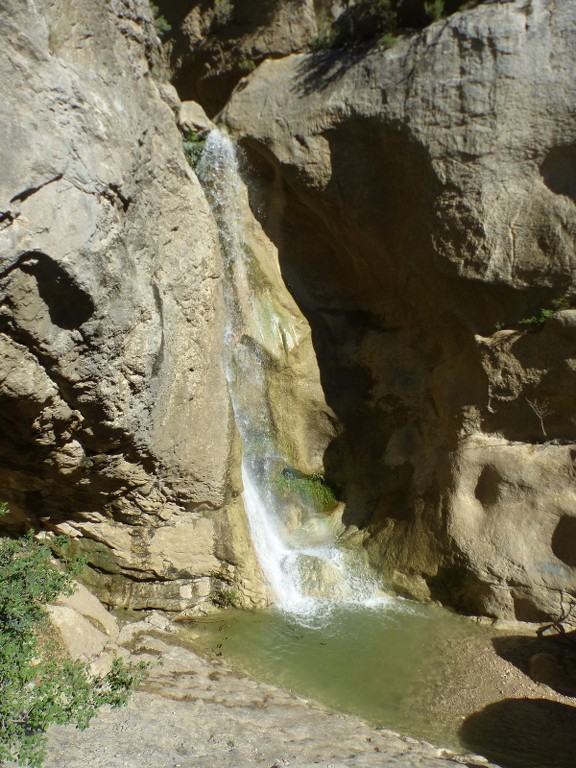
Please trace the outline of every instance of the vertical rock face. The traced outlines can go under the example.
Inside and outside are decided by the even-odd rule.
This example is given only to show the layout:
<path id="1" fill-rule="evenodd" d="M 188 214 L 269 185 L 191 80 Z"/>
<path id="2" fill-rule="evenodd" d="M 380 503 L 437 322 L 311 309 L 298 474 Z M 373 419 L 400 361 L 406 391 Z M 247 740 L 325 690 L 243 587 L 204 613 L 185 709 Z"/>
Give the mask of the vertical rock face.
<path id="1" fill-rule="evenodd" d="M 324 453 L 329 478 L 341 488 L 347 507 L 344 521 L 363 527 L 372 559 L 407 591 L 427 591 L 468 611 L 534 620 L 563 614 L 576 587 L 575 530 L 576 359 L 574 354 L 576 197 L 574 192 L 576 4 L 547 0 L 489 3 L 439 22 L 388 49 L 328 51 L 264 62 L 235 92 L 224 113 L 225 122 L 240 141 L 252 164 L 254 207 L 263 211 L 263 226 L 277 246 L 284 279 L 309 320 L 326 395 L 343 428 Z"/>
<path id="2" fill-rule="evenodd" d="M 0 347 L 0 488 L 13 513 L 6 526 L 38 525 L 72 534 L 90 566 L 87 577 L 106 602 L 136 607 L 191 608 L 228 584 L 235 584 L 257 601 L 256 570 L 238 502 L 234 432 L 220 359 L 223 323 L 220 255 L 215 224 L 195 176 L 186 164 L 174 114 L 178 101 L 172 88 L 152 76 L 159 45 L 146 3 L 135 0 L 79 1 L 59 0 L 1 0 L 0 11 L 3 44 L 0 66 L 4 97 L 0 105 L 3 142 L 0 148 Z"/>
<path id="3" fill-rule="evenodd" d="M 239 77 L 249 75 L 235 91 L 223 118 L 242 144 L 252 175 L 249 193 L 263 229 L 255 223 L 251 248 L 260 273 L 263 311 L 277 304 L 294 327 L 296 343 L 271 356 L 270 393 L 274 422 L 287 436 L 286 453 L 307 473 L 324 469 L 346 503 L 344 523 L 361 527 L 371 559 L 401 590 L 436 596 L 468 611 L 533 620 L 561 615 L 576 589 L 575 467 L 576 203 L 575 53 L 576 3 L 545 0 L 490 2 L 443 20 L 389 48 L 353 48 L 295 56 L 343 6 L 337 2 L 290 0 L 276 2 L 188 3 L 170 49 L 181 95 L 201 98 L 212 114 L 221 109 Z M 87 581 L 108 604 L 194 610 L 220 592 L 257 603 L 263 596 L 239 498 L 239 448 L 220 362 L 223 332 L 222 265 L 215 223 L 199 186 L 182 153 L 176 92 L 158 78 L 159 46 L 147 3 L 141 0 L 0 0 L 2 102 L 0 164 L 0 491 L 13 510 L 4 527 L 38 526 L 69 533 L 88 560 Z M 278 260 L 288 295 L 270 258 Z M 327 404 L 319 391 L 315 355 Z"/>
<path id="4" fill-rule="evenodd" d="M 225 0 L 193 0 L 183 5 L 167 0 L 160 0 L 158 6 L 172 27 L 166 48 L 174 76 L 174 82 L 182 98 L 199 100 L 210 114 L 214 115 L 224 106 L 231 92 L 240 79 L 248 74 L 264 59 L 281 57 L 308 49 L 313 41 L 346 4 L 341 0 Z"/>

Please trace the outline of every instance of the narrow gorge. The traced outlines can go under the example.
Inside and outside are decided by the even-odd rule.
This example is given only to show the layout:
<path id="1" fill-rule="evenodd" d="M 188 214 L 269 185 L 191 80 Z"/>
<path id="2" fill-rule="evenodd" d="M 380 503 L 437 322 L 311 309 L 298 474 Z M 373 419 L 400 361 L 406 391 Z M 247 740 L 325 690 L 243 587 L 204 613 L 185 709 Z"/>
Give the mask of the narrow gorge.
<path id="1" fill-rule="evenodd" d="M 65 534 L 85 562 L 80 581 L 112 612 L 162 612 L 177 623 L 275 607 L 307 627 L 329 618 L 353 628 L 346 605 L 383 613 L 401 604 L 418 613 L 424 604 L 487 620 L 556 626 L 568 637 L 576 627 L 576 8 L 574 0 L 497 0 L 427 3 L 416 0 L 168 0 L 0 0 L 2 103 L 0 161 L 0 499 L 10 510 L 0 518 L 3 534 Z M 427 755 L 422 766 L 444 765 L 444 757 Z"/>

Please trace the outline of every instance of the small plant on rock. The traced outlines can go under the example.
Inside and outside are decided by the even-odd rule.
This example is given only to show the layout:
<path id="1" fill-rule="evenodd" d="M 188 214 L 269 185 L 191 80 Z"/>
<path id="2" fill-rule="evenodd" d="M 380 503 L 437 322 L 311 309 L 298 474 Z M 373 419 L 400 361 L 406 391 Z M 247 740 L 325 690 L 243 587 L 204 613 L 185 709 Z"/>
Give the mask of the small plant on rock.
<path id="1" fill-rule="evenodd" d="M 171 31 L 172 27 L 166 19 L 162 14 L 160 14 L 158 6 L 154 4 L 151 4 L 152 14 L 153 12 L 155 30 L 159 37 L 163 37 Z"/>
<path id="2" fill-rule="evenodd" d="M 386 49 L 391 48 L 397 43 L 398 39 L 397 35 L 391 32 L 385 32 L 379 39 L 379 45 Z"/>
<path id="3" fill-rule="evenodd" d="M 551 301 L 552 307 L 544 308 L 541 307 L 535 315 L 521 319 L 519 322 L 520 325 L 533 326 L 541 326 L 556 312 L 562 310 L 571 308 L 571 301 L 567 296 Z"/>
<path id="4" fill-rule="evenodd" d="M 554 314 L 555 310 L 548 308 L 540 308 L 536 315 L 524 318 L 519 321 L 519 325 L 534 326 L 539 326 L 544 324 L 546 320 Z"/>
<path id="5" fill-rule="evenodd" d="M 243 73 L 248 74 L 255 70 L 257 64 L 253 59 L 249 58 L 243 58 L 238 63 L 238 67 Z"/>
<path id="6" fill-rule="evenodd" d="M 538 418 L 543 437 L 547 439 L 547 433 L 545 427 L 544 418 L 551 413 L 552 409 L 550 403 L 544 400 L 530 400 L 526 397 L 526 402 L 537 417 Z"/>
<path id="7" fill-rule="evenodd" d="M 222 589 L 214 598 L 214 603 L 219 606 L 225 608 L 236 607 L 240 607 L 240 596 L 237 590 L 233 587 L 226 589 Z"/>

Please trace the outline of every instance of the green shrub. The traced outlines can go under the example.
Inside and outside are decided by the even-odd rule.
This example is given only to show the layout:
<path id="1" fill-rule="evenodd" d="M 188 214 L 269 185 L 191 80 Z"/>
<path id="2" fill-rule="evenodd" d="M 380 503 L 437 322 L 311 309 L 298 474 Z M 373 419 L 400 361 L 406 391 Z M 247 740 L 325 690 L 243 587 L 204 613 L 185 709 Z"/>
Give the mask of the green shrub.
<path id="1" fill-rule="evenodd" d="M 537 314 L 532 316 L 521 319 L 519 322 L 520 325 L 531 325 L 538 326 L 543 324 L 555 311 L 554 309 L 544 308 L 540 308 Z"/>
<path id="2" fill-rule="evenodd" d="M 201 134 L 190 131 L 184 136 L 183 143 L 184 154 L 190 166 L 195 169 L 199 161 L 205 146 L 206 138 Z"/>
<path id="3" fill-rule="evenodd" d="M 445 4 L 444 0 L 429 0 L 428 2 L 424 2 L 424 9 L 427 16 L 433 21 L 438 20 L 444 16 L 445 12 Z"/>
<path id="4" fill-rule="evenodd" d="M 316 35 L 310 42 L 310 47 L 312 51 L 320 51 L 329 49 L 335 47 L 337 44 L 337 34 L 333 27 L 328 27 Z"/>
<path id="5" fill-rule="evenodd" d="M 160 14 L 158 6 L 152 3 L 151 7 L 154 19 L 154 25 L 157 33 L 159 37 L 162 37 L 170 32 L 172 28 L 171 26 L 164 16 Z"/>
<path id="6" fill-rule="evenodd" d="M 327 514 L 335 509 L 338 503 L 334 490 L 328 483 L 321 473 L 314 473 L 310 475 L 306 475 L 294 469 L 287 467 L 275 478 L 275 488 L 279 497 L 314 509 L 318 512 Z"/>
<path id="7" fill-rule="evenodd" d="M 67 570 L 60 570 L 52 563 L 50 546 L 29 535 L 16 539 L 0 538 L 0 761 L 15 761 L 21 765 L 40 766 L 45 754 L 45 729 L 52 724 L 74 723 L 84 729 L 101 705 L 108 704 L 115 707 L 124 704 L 130 692 L 141 679 L 144 667 L 130 667 L 117 659 L 108 675 L 94 677 L 87 666 L 77 661 L 62 658 L 55 646 L 38 640 L 46 640 L 47 617 L 43 606 L 61 594 L 70 594 L 73 590 L 72 577 L 82 563 L 70 564 Z M 58 547 L 66 548 L 63 536 L 56 539 Z"/>
<path id="8" fill-rule="evenodd" d="M 565 309 L 569 309 L 571 306 L 571 301 L 567 296 L 551 301 L 552 307 L 550 308 L 540 308 L 535 315 L 518 320 L 520 325 L 537 326 L 541 326 L 556 312 Z"/>
<path id="9" fill-rule="evenodd" d="M 480 4 L 483 0 L 465 0 L 461 3 L 456 0 L 412 0 L 408 3 L 401 0 L 358 0 L 353 4 L 348 4 L 345 10 L 311 42 L 311 48 L 315 51 L 324 49 L 358 45 L 370 41 L 377 41 L 379 45 L 389 48 L 397 41 L 399 33 L 423 28 L 432 22 L 449 15 L 457 10 L 466 10 Z"/>
<path id="10" fill-rule="evenodd" d="M 344 45 L 351 43 L 358 43 L 387 35 L 394 35 L 398 25 L 397 11 L 392 0 L 361 0 L 356 4 L 350 7 L 339 16 L 332 25 L 333 46 Z"/>

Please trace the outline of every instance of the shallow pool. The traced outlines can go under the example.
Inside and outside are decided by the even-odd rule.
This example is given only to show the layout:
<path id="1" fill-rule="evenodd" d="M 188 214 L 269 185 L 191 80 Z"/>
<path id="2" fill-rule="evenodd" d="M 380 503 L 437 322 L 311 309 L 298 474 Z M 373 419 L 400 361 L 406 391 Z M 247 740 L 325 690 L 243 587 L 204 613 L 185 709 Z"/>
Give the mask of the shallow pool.
<path id="1" fill-rule="evenodd" d="M 374 724 L 447 746 L 460 748 L 458 732 L 464 716 L 457 712 L 447 713 L 440 704 L 445 684 L 454 674 L 454 662 L 460 650 L 488 632 L 470 621 L 440 608 L 423 606 L 395 598 L 387 604 L 376 607 L 335 607 L 324 614 L 303 619 L 273 611 L 259 612 L 229 611 L 217 617 L 195 621 L 186 626 L 185 633 L 193 643 L 262 679 L 298 694 L 312 698 L 336 710 L 357 715 Z"/>

